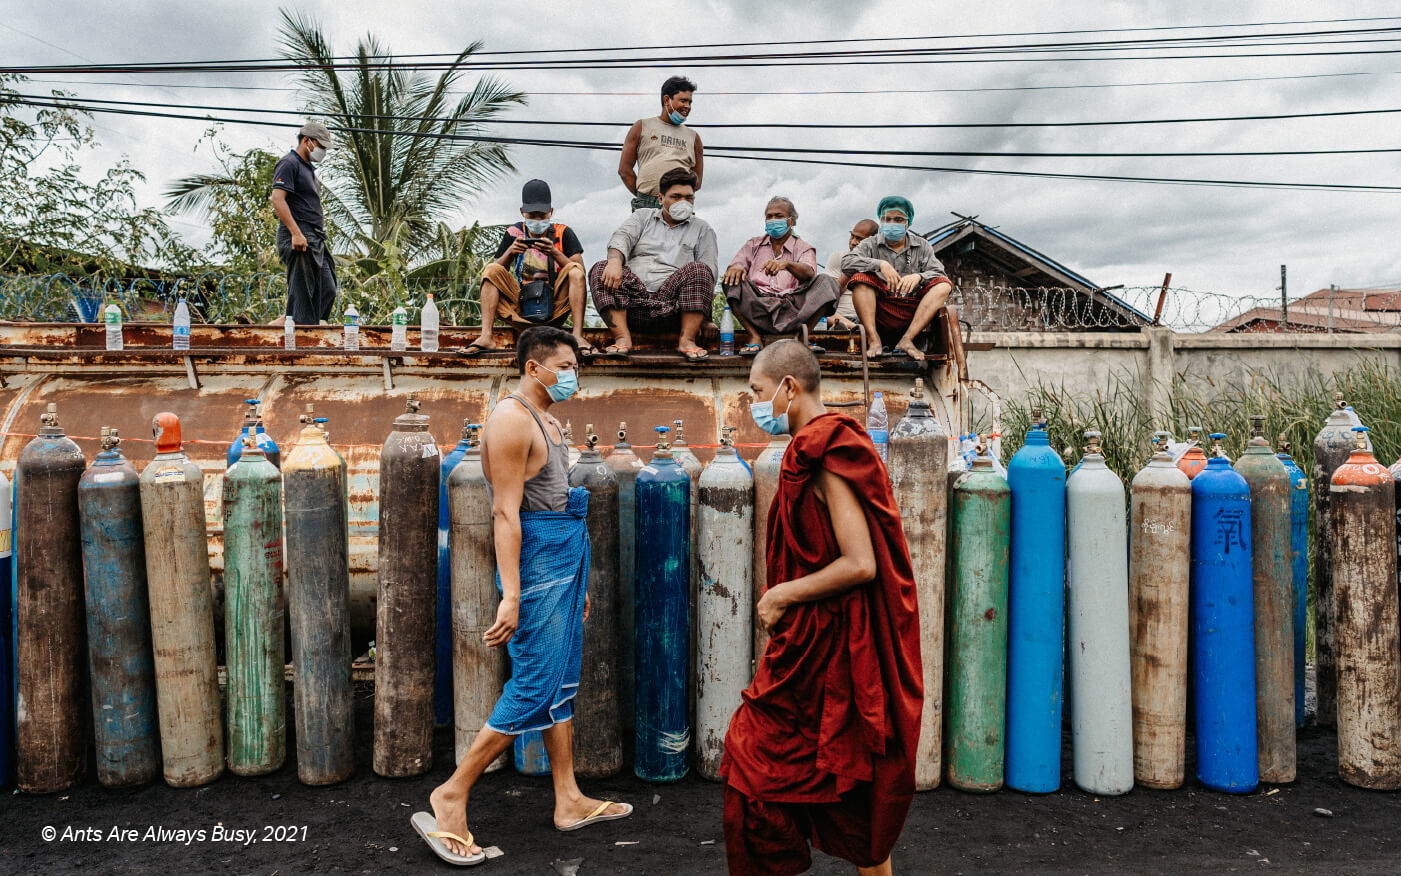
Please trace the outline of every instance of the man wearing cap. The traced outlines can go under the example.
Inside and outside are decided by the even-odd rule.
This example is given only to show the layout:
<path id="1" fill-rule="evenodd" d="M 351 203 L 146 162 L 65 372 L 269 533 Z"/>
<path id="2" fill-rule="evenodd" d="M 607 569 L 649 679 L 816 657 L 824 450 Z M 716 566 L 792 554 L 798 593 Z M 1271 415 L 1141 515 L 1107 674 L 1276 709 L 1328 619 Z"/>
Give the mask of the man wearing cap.
<path id="1" fill-rule="evenodd" d="M 929 326 L 950 295 L 952 286 L 931 244 L 923 237 L 909 231 L 914 209 L 908 199 L 895 195 L 883 198 L 878 205 L 879 232 L 860 243 L 840 261 L 843 273 L 852 275 L 848 284 L 858 318 L 866 329 L 869 342 L 868 356 L 885 356 L 887 340 L 894 339 L 892 355 L 903 355 L 922 362 L 926 357 L 915 342 Z"/>
<path id="2" fill-rule="evenodd" d="M 492 324 L 498 318 L 520 327 L 544 324 L 560 326 L 567 317 L 572 320 L 572 333 L 579 346 L 580 355 L 587 358 L 594 354 L 594 349 L 583 336 L 585 301 L 585 272 L 582 256 L 583 248 L 574 231 L 563 223 L 551 223 L 553 211 L 550 188 L 544 180 L 534 179 L 525 183 L 522 192 L 521 220 L 507 228 L 497 249 L 495 259 L 484 267 L 481 279 L 481 334 L 460 353 L 468 358 L 497 348 Z"/>
<path id="3" fill-rule="evenodd" d="M 329 320 L 337 289 L 333 260 L 326 243 L 323 211 L 313 164 L 321 162 L 333 141 L 328 128 L 322 123 L 309 121 L 300 129 L 297 147 L 276 163 L 271 203 L 280 223 L 276 238 L 276 249 L 287 270 L 288 298 L 286 312 L 296 324 L 313 325 Z"/>
<path id="4" fill-rule="evenodd" d="M 664 82 L 661 89 L 661 111 L 659 115 L 640 119 L 629 129 L 622 147 L 618 172 L 621 179 L 632 194 L 631 209 L 659 209 L 661 197 L 659 183 L 662 175 L 669 170 L 679 168 L 692 171 L 696 178 L 695 190 L 700 188 L 703 176 L 703 148 L 699 135 L 685 125 L 691 111 L 695 84 L 685 77 L 673 75 Z"/>

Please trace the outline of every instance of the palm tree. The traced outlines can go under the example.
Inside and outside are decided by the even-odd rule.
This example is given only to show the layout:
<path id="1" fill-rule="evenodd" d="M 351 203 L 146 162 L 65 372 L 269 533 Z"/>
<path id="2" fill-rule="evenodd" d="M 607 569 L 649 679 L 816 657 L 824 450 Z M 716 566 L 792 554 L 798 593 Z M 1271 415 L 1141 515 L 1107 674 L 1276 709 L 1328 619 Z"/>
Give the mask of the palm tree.
<path id="1" fill-rule="evenodd" d="M 512 106 L 526 103 L 525 95 L 493 77 L 480 78 L 455 104 L 451 93 L 464 73 L 464 64 L 483 44 L 475 41 L 460 53 L 435 80 L 423 74 L 393 66 L 392 54 L 370 33 L 360 39 L 355 54 L 359 67 L 343 74 L 335 68 L 336 58 L 317 24 L 308 17 L 282 10 L 281 54 L 302 68 L 297 78 L 304 91 L 303 110 L 342 130 L 327 157 L 327 185 L 322 196 L 328 220 L 354 233 L 356 248 L 378 259 L 388 258 L 393 274 L 432 258 L 431 249 L 440 240 L 439 219 L 481 192 L 489 183 L 513 169 L 506 145 L 463 139 L 486 132 L 485 125 Z"/>

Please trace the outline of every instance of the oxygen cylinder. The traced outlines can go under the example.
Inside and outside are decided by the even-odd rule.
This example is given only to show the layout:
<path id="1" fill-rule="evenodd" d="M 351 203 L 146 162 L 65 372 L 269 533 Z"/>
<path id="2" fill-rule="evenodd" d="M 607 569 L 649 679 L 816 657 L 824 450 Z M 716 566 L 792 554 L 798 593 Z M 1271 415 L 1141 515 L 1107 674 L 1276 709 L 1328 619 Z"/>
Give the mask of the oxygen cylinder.
<path id="1" fill-rule="evenodd" d="M 497 588 L 492 503 L 481 460 L 479 424 L 465 423 L 468 444 L 462 458 L 449 477 L 450 545 L 453 621 L 455 758 L 460 762 L 486 724 L 508 676 L 505 648 L 488 648 L 482 635 L 495 624 L 500 598 Z M 506 764 L 508 755 L 504 754 L 487 767 L 487 771 L 499 770 Z"/>
<path id="2" fill-rule="evenodd" d="M 1048 793 L 1060 788 L 1064 627 L 1065 464 L 1050 444 L 1040 409 L 1034 409 L 1026 442 L 1009 461 L 1008 476 L 1011 498 L 1008 642 L 1006 785 L 1025 792 Z"/>
<path id="3" fill-rule="evenodd" d="M 767 527 L 769 512 L 778 486 L 782 460 L 791 439 L 787 434 L 772 437 L 767 445 L 754 462 L 752 470 L 755 487 L 755 503 L 753 555 L 753 603 L 757 612 L 757 605 L 767 587 Z M 765 653 L 769 637 L 760 624 L 756 613 L 752 619 L 754 634 L 752 677 Z"/>
<path id="4" fill-rule="evenodd" d="M 224 476 L 223 497 L 226 692 L 228 721 L 228 767 L 234 774 L 249 776 L 271 773 L 283 765 L 286 755 L 284 612 L 281 589 L 283 570 L 283 527 L 281 474 L 257 446 L 255 435 L 245 435 L 243 453 Z"/>
<path id="5" fill-rule="evenodd" d="M 422 497 L 438 495 L 441 461 L 439 451 L 428 431 L 429 417 L 418 413 L 420 402 L 409 396 L 405 413 L 396 418 L 380 456 L 380 506 L 376 640 L 376 678 L 373 768 L 382 777 L 418 776 L 430 770 L 432 761 L 434 656 L 436 592 L 436 509 Z"/>
<path id="6" fill-rule="evenodd" d="M 9 480 L 0 473 L 0 791 L 10 788 L 14 784 L 15 766 L 15 694 L 16 684 L 14 660 L 15 648 L 15 620 L 12 540 L 13 532 L 13 519 L 12 492 Z"/>
<path id="7" fill-rule="evenodd" d="M 275 467 L 280 466 L 280 450 L 271 437 L 265 431 L 260 407 L 262 403 L 257 399 L 248 399 L 244 401 L 247 406 L 238 436 L 230 445 L 226 453 L 226 467 L 232 467 L 241 456 L 243 444 L 243 435 L 252 433 L 257 444 L 263 451 L 267 460 Z"/>
<path id="8" fill-rule="evenodd" d="M 295 444 L 291 447 L 282 470 L 284 496 L 287 581 L 286 602 L 290 623 L 298 779 L 308 786 L 328 785 L 348 779 L 355 770 L 355 733 L 349 600 L 349 569 L 344 491 L 345 465 L 327 441 L 310 405 L 300 419 L 303 427 Z"/>
<path id="9" fill-rule="evenodd" d="M 574 703 L 574 764 L 577 777 L 600 778 L 615 775 L 623 769 L 622 702 L 619 697 L 623 642 L 619 630 L 618 536 L 618 478 L 597 450 L 599 439 L 591 423 L 587 428 L 587 444 L 570 473 L 570 486 L 586 488 L 590 494 L 587 522 L 592 550 L 589 582 L 590 618 L 585 625 L 579 691 Z"/>
<path id="10" fill-rule="evenodd" d="M 203 493 L 203 477 L 199 467 L 182 452 L 180 422 L 174 413 L 163 412 L 152 419 L 157 454 L 140 476 L 140 489 L 164 778 L 172 787 L 194 787 L 216 780 L 224 770 L 223 732 L 216 669 L 216 651 Z"/>
<path id="11" fill-rule="evenodd" d="M 435 629 L 434 722 L 436 726 L 452 725 L 454 708 L 450 539 L 450 511 L 448 493 L 448 483 L 451 473 L 464 456 L 468 445 L 468 431 L 464 425 L 460 439 L 451 451 L 443 457 L 440 472 L 438 515 L 437 579 Z"/>
<path id="12" fill-rule="evenodd" d="M 640 779 L 657 782 L 671 782 L 685 777 L 690 736 L 688 717 L 688 653 L 690 619 L 688 610 L 690 478 L 672 456 L 666 440 L 669 427 L 657 427 L 659 441 L 651 462 L 637 473 L 635 488 L 637 516 L 636 551 L 635 665 L 637 670 L 635 702 L 635 773 Z"/>
<path id="13" fill-rule="evenodd" d="M 1186 700 L 1187 696 L 1191 510 L 1192 489 L 1189 477 L 1172 462 L 1169 433 L 1155 433 L 1156 451 L 1148 464 L 1133 479 L 1130 490 L 1129 617 L 1133 714 L 1134 778 L 1138 784 L 1157 789 L 1174 789 L 1182 786 L 1185 769 Z"/>
<path id="14" fill-rule="evenodd" d="M 515 768 L 520 774 L 530 776 L 551 776 L 551 767 L 541 730 L 526 731 L 516 736 L 513 743 L 513 751 Z"/>
<path id="15" fill-rule="evenodd" d="M 1112 795 L 1127 793 L 1134 784 L 1134 754 L 1133 749 L 1125 495 L 1123 483 L 1107 466 L 1100 452 L 1100 432 L 1086 431 L 1087 446 L 1079 466 L 1068 478 L 1066 490 L 1069 576 L 1068 609 L 1074 782 L 1091 794 Z"/>
<path id="16" fill-rule="evenodd" d="M 1339 774 L 1344 781 L 1359 787 L 1378 790 L 1401 789 L 1401 751 L 1395 735 L 1401 724 L 1401 610 L 1398 606 L 1394 479 L 1367 448 L 1367 426 L 1354 426 L 1355 448 L 1344 463 L 1335 470 L 1330 481 L 1330 512 L 1333 522 L 1333 593 L 1336 606 L 1337 710 Z"/>
<path id="17" fill-rule="evenodd" d="M 697 532 L 698 522 L 698 480 L 702 471 L 702 464 L 686 444 L 683 429 L 684 425 L 682 419 L 675 419 L 673 425 L 671 446 L 673 458 L 686 472 L 691 479 L 690 494 L 688 545 L 691 545 L 689 579 L 689 617 L 696 620 L 699 585 L 699 556 Z M 697 623 L 692 622 L 690 630 L 690 641 L 688 647 L 689 668 L 687 677 L 697 679 Z M 691 725 L 695 726 L 697 688 L 693 684 L 689 692 L 688 712 Z"/>
<path id="18" fill-rule="evenodd" d="M 635 714 L 630 706 L 635 702 L 636 679 L 634 636 L 636 589 L 636 522 L 635 479 L 643 464 L 628 442 L 626 422 L 619 422 L 618 441 L 605 460 L 618 479 L 619 510 L 618 527 L 619 562 L 618 581 L 620 630 L 623 660 L 619 691 L 620 703 L 628 704 L 622 710 L 624 750 L 629 752 L 635 735 Z"/>
<path id="19" fill-rule="evenodd" d="M 1302 728 L 1306 715 L 1305 690 L 1308 573 L 1309 478 L 1292 458 L 1290 445 L 1281 434 L 1279 441 L 1277 456 L 1285 467 L 1291 482 L 1290 500 L 1292 597 L 1295 725 Z M 1400 473 L 1393 468 L 1393 480 Z"/>
<path id="20" fill-rule="evenodd" d="M 947 680 L 944 755 L 949 785 L 964 791 L 996 791 L 1004 780 L 1008 579 L 1011 496 L 1007 483 L 996 471 L 981 447 L 969 470 L 960 474 L 953 489 L 949 511 L 951 538 L 952 576 L 949 582 L 947 619 L 950 656 Z"/>
<path id="21" fill-rule="evenodd" d="M 580 449 L 575 443 L 574 434 L 572 428 L 572 420 L 566 420 L 563 432 L 565 442 L 568 446 L 568 464 L 571 469 L 576 464 L 581 455 Z"/>
<path id="22" fill-rule="evenodd" d="M 37 436 L 27 444 L 17 460 L 15 527 L 18 533 L 17 574 L 14 588 L 16 628 L 17 721 L 15 727 L 18 788 L 28 793 L 45 793 L 68 789 L 83 780 L 86 757 L 86 649 L 83 610 L 84 594 L 77 487 L 84 470 L 83 452 L 61 430 L 55 404 L 48 404 Z"/>
<path id="23" fill-rule="evenodd" d="M 1253 437 L 1233 467 L 1245 480 L 1250 490 L 1256 679 L 1257 739 L 1260 781 L 1278 784 L 1293 781 L 1297 770 L 1294 721 L 1293 618 L 1293 595 L 1290 506 L 1292 486 L 1287 472 L 1263 435 L 1264 415 L 1251 416 Z"/>
<path id="24" fill-rule="evenodd" d="M 1189 426 L 1189 447 L 1177 462 L 1177 467 L 1183 471 L 1189 479 L 1193 479 L 1207 466 L 1207 458 L 1200 445 L 1202 426 Z"/>
<path id="25" fill-rule="evenodd" d="M 102 427 L 101 451 L 77 484 L 86 589 L 88 652 L 98 781 L 108 788 L 144 785 L 160 776 L 159 732 L 142 528 L 139 473 L 118 449 L 120 440 L 116 430 Z"/>
<path id="26" fill-rule="evenodd" d="M 1314 595 L 1316 720 L 1320 727 L 1330 728 L 1336 727 L 1336 696 L 1337 674 L 1335 655 L 1334 614 L 1332 541 L 1333 526 L 1330 514 L 1330 483 L 1334 471 L 1347 460 L 1355 441 L 1351 433 L 1352 424 L 1341 392 L 1335 392 L 1333 409 L 1314 441 L 1312 470 L 1314 509 Z"/>
<path id="27" fill-rule="evenodd" d="M 726 427 L 715 457 L 700 476 L 696 552 L 699 558 L 700 584 L 696 622 L 696 768 L 707 779 L 718 780 L 728 722 L 741 703 L 741 692 L 747 687 L 752 659 L 752 553 L 754 480 L 733 449 L 733 426 Z"/>
<path id="28" fill-rule="evenodd" d="M 1258 785 L 1258 771 L 1253 614 L 1252 537 L 1249 487 L 1224 456 L 1213 456 L 1205 469 L 1193 480 L 1191 610 L 1192 669 L 1198 778 L 1211 789 L 1233 793 L 1248 793 Z"/>
<path id="29" fill-rule="evenodd" d="M 915 766 L 916 790 L 927 790 L 938 786 L 941 776 L 944 605 L 947 496 L 944 486 L 949 439 L 925 400 L 923 378 L 916 378 L 905 417 L 890 431 L 888 441 L 888 470 L 911 557 L 917 596 L 925 694 Z"/>

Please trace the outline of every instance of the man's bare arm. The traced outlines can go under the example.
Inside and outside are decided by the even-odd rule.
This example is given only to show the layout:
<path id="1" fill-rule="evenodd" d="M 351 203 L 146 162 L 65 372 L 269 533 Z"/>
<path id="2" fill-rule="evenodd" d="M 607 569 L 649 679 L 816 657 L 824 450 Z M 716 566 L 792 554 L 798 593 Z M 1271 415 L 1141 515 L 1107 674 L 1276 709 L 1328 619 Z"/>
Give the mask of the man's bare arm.
<path id="1" fill-rule="evenodd" d="M 700 136 L 697 133 L 694 150 L 694 169 L 697 179 L 695 190 L 699 190 L 703 184 L 704 167 L 703 166 L 703 147 Z"/>
<path id="2" fill-rule="evenodd" d="M 618 172 L 621 179 L 629 191 L 636 195 L 637 177 L 635 167 L 638 148 L 640 144 L 641 122 L 637 121 L 629 130 L 622 147 Z"/>
<path id="3" fill-rule="evenodd" d="M 519 623 L 521 526 L 519 512 L 533 435 L 528 413 L 513 404 L 504 407 L 488 421 L 483 438 L 487 452 L 487 473 L 492 486 L 492 510 L 494 543 L 502 587 L 502 600 L 496 623 L 483 635 L 484 642 L 493 648 L 505 645 L 513 635 Z"/>

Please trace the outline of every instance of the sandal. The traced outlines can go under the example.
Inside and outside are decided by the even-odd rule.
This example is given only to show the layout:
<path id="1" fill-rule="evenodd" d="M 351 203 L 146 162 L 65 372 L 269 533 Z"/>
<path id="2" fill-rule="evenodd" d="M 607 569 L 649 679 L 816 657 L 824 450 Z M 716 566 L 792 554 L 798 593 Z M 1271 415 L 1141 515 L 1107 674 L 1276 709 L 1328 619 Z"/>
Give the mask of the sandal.
<path id="1" fill-rule="evenodd" d="M 741 356 L 750 356 L 757 355 L 762 349 L 762 345 L 755 343 L 748 343 L 741 347 L 738 352 Z"/>
<path id="2" fill-rule="evenodd" d="M 597 348 L 591 344 L 586 343 L 581 345 L 578 351 L 578 356 L 585 361 L 590 361 L 598 357 L 600 354 Z"/>
<path id="3" fill-rule="evenodd" d="M 686 360 L 693 363 L 702 362 L 708 360 L 710 356 L 709 352 L 703 348 L 687 352 L 679 350 L 676 351 Z"/>
<path id="4" fill-rule="evenodd" d="M 489 348 L 474 342 L 463 348 L 457 349 L 457 355 L 466 358 L 475 358 L 485 353 L 494 352 L 496 348 Z"/>
<path id="5" fill-rule="evenodd" d="M 451 839 L 464 845 L 469 849 L 475 844 L 474 837 L 469 833 L 466 839 L 445 831 L 437 831 L 437 822 L 430 812 L 417 812 L 411 818 L 411 823 L 415 830 L 428 844 L 434 853 L 444 862 L 460 866 L 471 866 L 479 864 L 486 860 L 486 855 L 484 850 L 474 855 L 459 855 L 449 850 L 442 838 Z"/>
<path id="6" fill-rule="evenodd" d="M 615 344 L 609 344 L 601 355 L 603 358 L 623 360 L 625 361 L 630 359 L 631 348 L 625 348 Z"/>
<path id="7" fill-rule="evenodd" d="M 625 811 L 613 814 L 604 814 L 606 809 L 615 804 L 611 801 L 604 801 L 594 812 L 582 819 L 567 826 L 556 826 L 557 831 L 569 832 L 578 830 L 591 824 L 622 819 L 630 816 L 633 812 L 633 805 L 624 803 Z"/>

